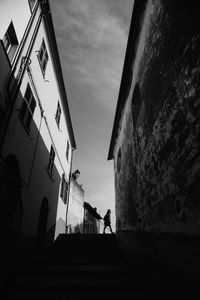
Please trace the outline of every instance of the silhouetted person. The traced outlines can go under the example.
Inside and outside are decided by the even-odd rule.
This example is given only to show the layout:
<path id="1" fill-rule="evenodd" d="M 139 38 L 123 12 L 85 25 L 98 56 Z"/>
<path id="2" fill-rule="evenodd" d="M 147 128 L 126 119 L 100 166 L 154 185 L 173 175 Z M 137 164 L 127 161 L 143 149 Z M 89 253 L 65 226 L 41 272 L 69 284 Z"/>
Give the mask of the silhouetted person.
<path id="1" fill-rule="evenodd" d="M 111 233 L 113 233 L 112 230 L 111 226 L 111 222 L 110 217 L 111 211 L 112 210 L 108 209 L 106 214 L 103 219 L 104 221 L 104 228 L 103 233 L 105 233 L 106 226 L 107 227 L 109 227 Z"/>
<path id="2" fill-rule="evenodd" d="M 79 178 L 80 174 L 80 171 L 78 169 L 72 173 L 72 176 L 75 181 Z"/>

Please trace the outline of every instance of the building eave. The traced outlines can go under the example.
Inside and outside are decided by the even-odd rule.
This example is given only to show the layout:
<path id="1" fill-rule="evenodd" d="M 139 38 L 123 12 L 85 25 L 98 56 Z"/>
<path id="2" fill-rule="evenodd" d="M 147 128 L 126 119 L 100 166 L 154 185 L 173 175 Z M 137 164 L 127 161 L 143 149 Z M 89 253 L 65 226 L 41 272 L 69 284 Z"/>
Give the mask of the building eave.
<path id="1" fill-rule="evenodd" d="M 47 0 L 45 1 L 39 1 L 41 2 L 41 6 L 42 10 L 44 10 L 44 21 L 51 49 L 53 57 L 53 62 L 56 73 L 56 75 L 58 79 L 58 83 L 64 106 L 66 115 L 67 123 L 71 145 L 73 149 L 76 149 L 76 144 L 73 129 L 70 113 L 68 103 L 67 97 L 64 80 L 63 78 L 61 65 L 60 60 L 59 53 L 57 45 L 55 33 L 50 8 L 49 1 Z M 42 7 L 44 4 L 42 3 L 45 3 L 44 7 Z"/>
<path id="2" fill-rule="evenodd" d="M 97 212 L 88 202 L 84 202 L 84 208 L 86 209 L 98 220 L 102 219 L 102 218 Z"/>
<path id="3" fill-rule="evenodd" d="M 115 143 L 118 135 L 118 131 L 119 129 L 121 116 L 127 99 L 126 95 L 128 94 L 126 92 L 128 88 L 128 78 L 132 68 L 135 57 L 135 49 L 137 45 L 137 41 L 140 30 L 140 22 L 141 16 L 143 12 L 147 2 L 147 0 L 135 0 L 134 3 L 129 32 L 126 50 L 123 68 L 120 86 L 117 104 L 116 109 L 113 126 L 111 137 L 110 145 L 109 147 L 108 158 L 106 159 L 110 160 L 113 159 Z"/>

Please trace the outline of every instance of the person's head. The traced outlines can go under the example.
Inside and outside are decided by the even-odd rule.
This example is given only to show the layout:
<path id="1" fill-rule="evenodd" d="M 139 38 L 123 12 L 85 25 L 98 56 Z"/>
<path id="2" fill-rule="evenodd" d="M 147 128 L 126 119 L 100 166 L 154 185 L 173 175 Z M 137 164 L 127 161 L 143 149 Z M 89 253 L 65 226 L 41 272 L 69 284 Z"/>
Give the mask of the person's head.
<path id="1" fill-rule="evenodd" d="M 107 211 L 107 214 L 110 214 L 111 212 L 111 210 L 109 208 Z"/>

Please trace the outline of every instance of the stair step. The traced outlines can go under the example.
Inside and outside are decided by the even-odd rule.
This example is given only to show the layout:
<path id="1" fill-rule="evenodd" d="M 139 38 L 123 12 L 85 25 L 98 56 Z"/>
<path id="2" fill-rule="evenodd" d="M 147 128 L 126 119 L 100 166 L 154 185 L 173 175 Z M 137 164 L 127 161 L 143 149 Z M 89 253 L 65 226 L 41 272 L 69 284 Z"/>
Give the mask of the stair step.
<path id="1" fill-rule="evenodd" d="M 164 278 L 159 278 L 156 272 L 145 265 L 141 265 L 139 261 L 132 264 L 124 259 L 122 255 L 115 235 L 66 235 L 64 234 L 59 236 L 50 250 L 46 258 L 41 262 L 36 262 L 17 271 L 15 279 L 12 282 L 12 294 L 19 295 L 21 299 L 77 299 L 86 296 L 91 298 L 100 299 L 105 298 L 104 292 L 109 293 L 111 298 L 121 293 L 121 296 L 127 295 L 127 293 L 142 293 L 145 291 L 156 289 L 158 285 L 162 286 L 165 282 Z"/>
<path id="2" fill-rule="evenodd" d="M 122 259 L 101 259 L 102 260 L 96 259 L 89 259 L 85 258 L 69 259 L 66 258 L 61 260 L 55 258 L 53 259 L 45 259 L 42 263 L 41 261 L 40 266 L 43 265 L 62 265 L 60 266 L 69 265 L 108 265 L 110 266 L 118 264 L 119 265 L 126 265 L 124 264 L 131 265 L 128 263 L 126 263 L 126 261 Z"/>
<path id="3" fill-rule="evenodd" d="M 160 291 L 166 290 L 165 295 L 169 294 L 170 297 L 173 291 L 170 289 L 166 289 L 166 285 L 162 285 L 158 286 L 157 284 L 146 284 L 144 283 L 128 285 L 115 285 L 109 284 L 105 285 L 97 284 L 90 285 L 86 284 L 82 285 L 56 285 L 52 286 L 48 283 L 44 286 L 34 286 L 17 288 L 10 291 L 10 297 L 5 299 L 24 299 L 33 300 L 37 299 L 60 300 L 75 300 L 86 299 L 99 300 L 106 299 L 104 300 L 117 299 L 119 297 L 123 299 L 125 297 L 129 299 L 145 299 L 150 297 L 150 295 L 154 296 L 159 295 L 159 298 L 155 298 L 160 300 Z M 145 298 L 142 297 L 145 295 Z"/>
<path id="4" fill-rule="evenodd" d="M 123 272 L 121 271 L 131 272 L 130 268 L 128 266 L 118 265 L 95 264 L 79 264 L 71 265 L 51 265 L 36 267 L 38 266 L 33 266 L 22 271 L 21 270 L 21 274 L 32 273 L 36 274 L 37 273 L 48 273 L 52 272 L 55 273 L 61 273 L 66 272 L 64 273 L 73 272 L 93 272 Z"/>
<path id="5" fill-rule="evenodd" d="M 17 280 L 16 284 L 17 290 L 40 290 L 44 290 L 48 288 L 48 290 L 61 289 L 71 290 L 76 289 L 98 289 L 102 288 L 107 289 L 113 289 L 118 290 L 127 289 L 131 290 L 137 288 L 146 287 L 150 287 L 158 285 L 158 278 L 152 276 L 152 273 L 149 278 L 139 277 L 135 274 L 134 276 L 120 276 L 120 274 L 100 274 L 99 272 L 95 274 L 94 273 L 88 274 L 82 274 L 77 272 L 66 277 L 63 273 L 62 276 L 54 276 L 48 275 L 43 277 L 39 276 L 33 278 L 25 277 Z"/>

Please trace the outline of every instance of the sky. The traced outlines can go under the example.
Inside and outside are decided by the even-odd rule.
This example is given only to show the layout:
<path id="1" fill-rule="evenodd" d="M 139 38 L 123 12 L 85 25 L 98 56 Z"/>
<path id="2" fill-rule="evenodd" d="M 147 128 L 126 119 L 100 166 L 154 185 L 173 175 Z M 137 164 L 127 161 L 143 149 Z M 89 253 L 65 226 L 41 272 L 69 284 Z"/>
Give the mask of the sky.
<path id="1" fill-rule="evenodd" d="M 80 170 L 79 184 L 83 184 L 83 188 L 85 192 L 85 197 L 84 201 L 89 202 L 93 207 L 97 207 L 98 212 L 103 216 L 109 207 L 111 210 L 111 219 L 113 227 L 115 227 L 115 203 L 114 180 L 114 172 L 113 161 L 108 161 L 107 159 L 120 84 L 128 35 L 133 4 L 133 0 L 50 0 L 51 10 L 60 57 L 71 117 L 77 148 L 73 153 L 73 161 L 72 170 Z"/>

